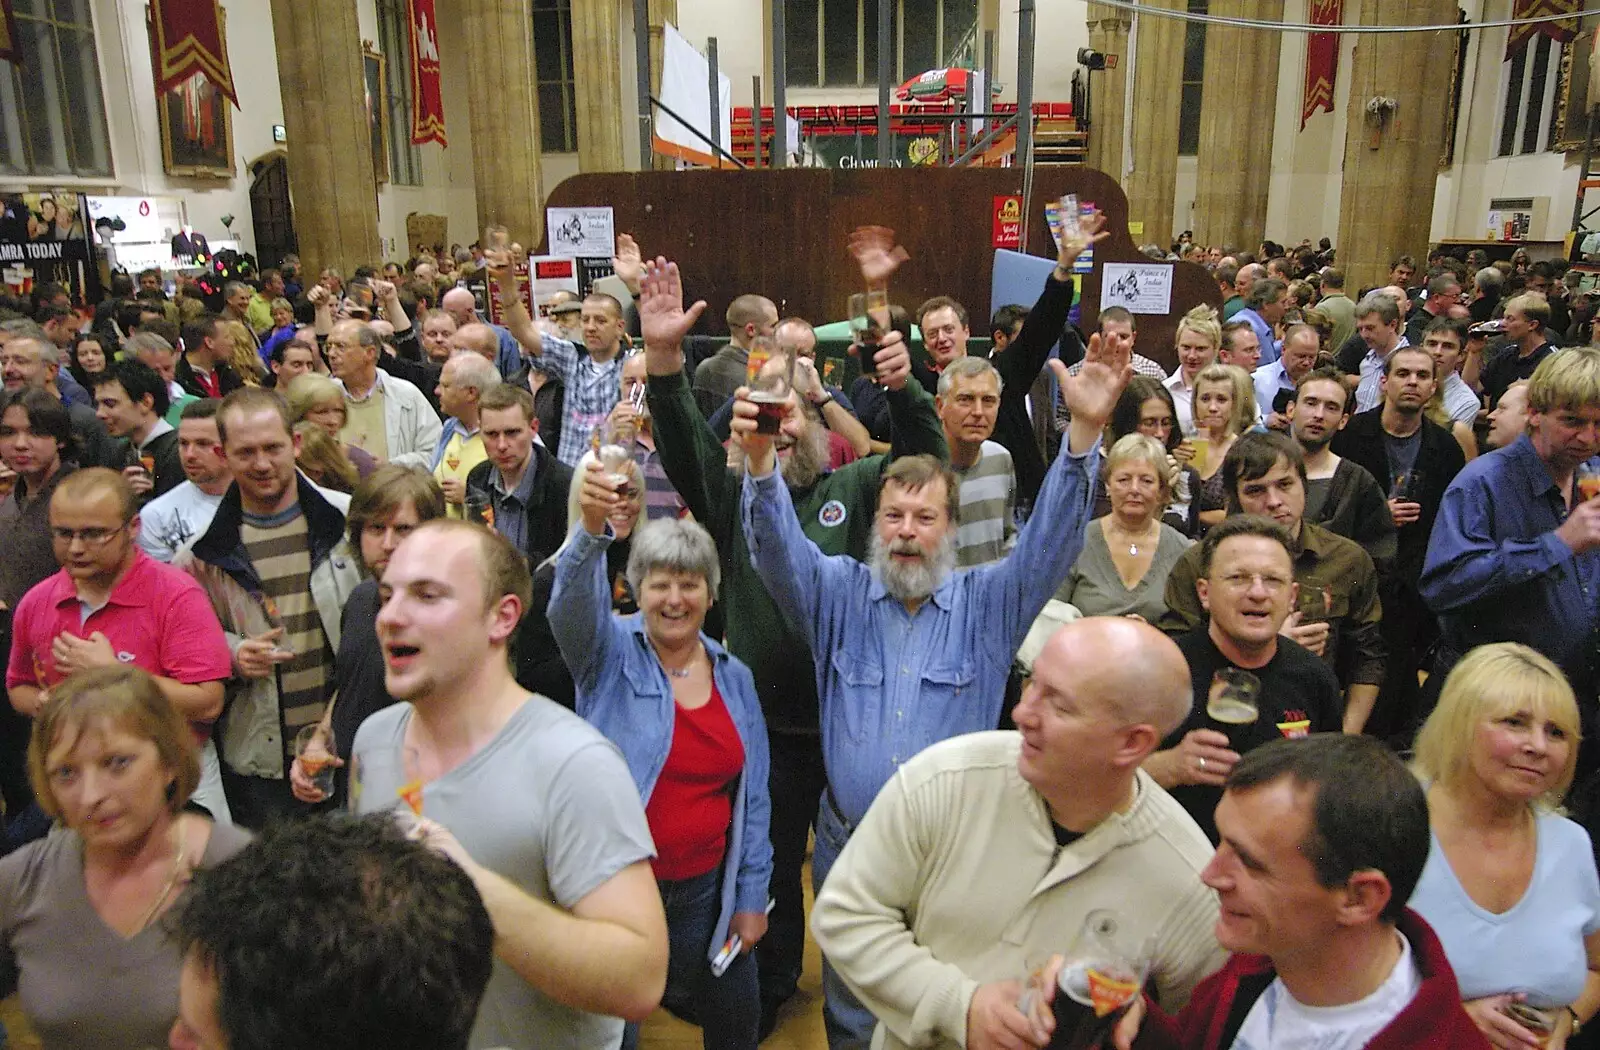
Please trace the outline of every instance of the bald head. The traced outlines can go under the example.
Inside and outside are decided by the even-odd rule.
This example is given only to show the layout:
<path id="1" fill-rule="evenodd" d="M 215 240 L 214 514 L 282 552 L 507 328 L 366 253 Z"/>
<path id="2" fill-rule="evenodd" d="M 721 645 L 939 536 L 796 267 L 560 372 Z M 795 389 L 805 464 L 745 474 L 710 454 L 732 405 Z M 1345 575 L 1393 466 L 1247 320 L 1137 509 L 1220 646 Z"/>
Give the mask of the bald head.
<path id="1" fill-rule="evenodd" d="M 470 291 L 460 287 L 451 289 L 445 293 L 440 302 L 440 307 L 455 320 L 458 326 L 466 326 L 477 320 L 475 299 Z"/>
<path id="2" fill-rule="evenodd" d="M 1390 285 L 1377 289 L 1380 293 L 1394 300 L 1401 316 L 1404 317 L 1411 307 L 1411 300 L 1405 289 L 1397 285 Z"/>
<path id="3" fill-rule="evenodd" d="M 1179 726 L 1188 715 L 1193 699 L 1188 663 L 1175 643 L 1162 632 L 1140 621 L 1124 617 L 1087 617 L 1062 626 L 1044 645 L 1033 665 L 1034 677 L 1046 686 L 1057 685 L 1085 701 L 1099 705 L 1121 725 L 1148 724 L 1163 738 Z"/>
<path id="4" fill-rule="evenodd" d="M 466 351 L 480 356 L 493 364 L 498 358 L 499 339 L 497 333 L 488 325 L 476 321 L 461 326 L 447 338 L 452 353 L 459 351 Z"/>
<path id="5" fill-rule="evenodd" d="M 1239 268 L 1235 282 L 1235 293 L 1241 296 L 1247 295 L 1255 281 L 1267 276 L 1265 269 L 1260 264 L 1251 263 Z"/>

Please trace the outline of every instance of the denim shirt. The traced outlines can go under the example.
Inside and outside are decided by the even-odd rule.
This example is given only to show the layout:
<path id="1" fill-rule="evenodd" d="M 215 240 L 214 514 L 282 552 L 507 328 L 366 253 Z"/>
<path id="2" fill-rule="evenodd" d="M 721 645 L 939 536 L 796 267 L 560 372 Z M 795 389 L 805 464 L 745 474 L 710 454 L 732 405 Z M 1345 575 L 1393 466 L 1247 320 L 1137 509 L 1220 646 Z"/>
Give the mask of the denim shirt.
<path id="1" fill-rule="evenodd" d="M 613 615 L 604 553 L 612 541 L 609 524 L 606 536 L 594 536 L 579 526 L 557 559 L 553 589 L 548 608 L 549 625 L 576 684 L 576 711 L 618 746 L 646 805 L 667 759 L 675 725 L 675 706 L 669 679 L 646 635 L 643 614 Z M 767 734 L 750 670 L 702 632 L 701 639 L 712 661 L 713 678 L 744 746 L 745 760 L 732 808 L 732 822 L 722 885 L 719 917 L 707 957 L 712 959 L 725 943 L 734 912 L 763 913 L 767 905 L 771 870 L 769 760 Z"/>
<path id="2" fill-rule="evenodd" d="M 1511 445 L 1469 462 L 1446 490 L 1431 536 L 1419 586 L 1424 599 L 1440 618 L 1444 643 L 1459 654 L 1475 646 L 1496 641 L 1522 642 L 1547 655 L 1567 672 L 1582 702 L 1594 685 L 1592 661 L 1600 580 L 1600 550 L 1577 555 L 1554 532 L 1568 517 L 1564 499 L 1526 433 Z"/>
<path id="3" fill-rule="evenodd" d="M 779 474 L 745 478 L 742 512 L 751 561 L 778 606 L 803 635 L 814 654 L 824 760 L 834 805 L 850 827 L 860 821 L 878 792 L 900 765 L 933 743 L 961 734 L 996 728 L 1013 657 L 1037 615 L 1063 581 L 1081 551 L 1093 504 L 1094 468 L 1100 461 L 1098 440 L 1085 455 L 1073 455 L 1063 447 L 1010 554 L 999 562 L 952 573 L 913 614 L 885 589 L 872 569 L 848 556 L 824 556 L 802 532 Z"/>

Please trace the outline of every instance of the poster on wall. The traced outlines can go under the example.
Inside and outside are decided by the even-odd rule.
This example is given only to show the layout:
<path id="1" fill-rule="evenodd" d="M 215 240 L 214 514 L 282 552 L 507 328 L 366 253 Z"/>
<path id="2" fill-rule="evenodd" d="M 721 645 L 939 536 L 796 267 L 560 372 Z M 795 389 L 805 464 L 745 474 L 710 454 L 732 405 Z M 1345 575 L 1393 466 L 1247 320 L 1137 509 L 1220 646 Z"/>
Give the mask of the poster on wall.
<path id="1" fill-rule="evenodd" d="M 1170 311 L 1173 274 L 1174 267 L 1170 264 L 1108 263 L 1103 264 L 1100 307 L 1102 311 L 1111 306 L 1122 306 L 1131 313 L 1164 315 Z"/>
<path id="2" fill-rule="evenodd" d="M 58 282 L 68 287 L 76 303 L 97 302 L 101 297 L 98 267 L 92 265 L 93 256 L 88 233 L 86 199 L 79 194 L 62 190 L 6 194 L 0 201 L 0 278 L 12 294 L 25 295 L 41 283 Z"/>

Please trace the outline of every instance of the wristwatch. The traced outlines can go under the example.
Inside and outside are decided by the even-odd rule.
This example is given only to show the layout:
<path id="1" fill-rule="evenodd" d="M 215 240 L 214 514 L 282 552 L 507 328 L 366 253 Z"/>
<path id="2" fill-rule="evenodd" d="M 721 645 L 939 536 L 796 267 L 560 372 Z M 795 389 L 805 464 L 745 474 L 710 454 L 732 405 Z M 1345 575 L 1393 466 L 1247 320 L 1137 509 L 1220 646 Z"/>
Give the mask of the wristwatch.
<path id="1" fill-rule="evenodd" d="M 813 402 L 814 407 L 820 412 L 828 403 L 832 403 L 837 399 L 831 394 L 829 394 L 822 399 Z"/>
<path id="2" fill-rule="evenodd" d="M 1583 1023 L 1571 1005 L 1567 1005 L 1567 1009 L 1571 1017 L 1571 1025 L 1570 1036 L 1576 1036 L 1582 1030 Z"/>

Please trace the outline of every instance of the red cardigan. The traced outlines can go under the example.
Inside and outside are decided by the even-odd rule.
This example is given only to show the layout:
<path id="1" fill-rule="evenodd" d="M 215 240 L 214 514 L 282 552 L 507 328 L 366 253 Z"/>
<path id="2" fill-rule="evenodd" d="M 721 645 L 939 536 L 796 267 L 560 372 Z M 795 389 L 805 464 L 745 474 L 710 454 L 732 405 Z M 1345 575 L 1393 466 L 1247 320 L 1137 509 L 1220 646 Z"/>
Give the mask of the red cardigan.
<path id="1" fill-rule="evenodd" d="M 1407 909 L 1396 926 L 1408 941 L 1423 981 L 1411 1003 L 1367 1045 L 1367 1050 L 1410 1050 L 1432 1048 L 1439 1050 L 1486 1050 L 1490 1045 L 1462 1007 L 1459 989 L 1453 972 L 1433 931 L 1417 913 Z M 1163 1014 L 1146 999 L 1147 1016 L 1135 1045 L 1140 1050 L 1224 1050 L 1231 1046 L 1251 1007 L 1276 976 L 1267 956 L 1236 954 L 1217 972 L 1197 986 L 1189 1003 L 1175 1020 Z"/>

